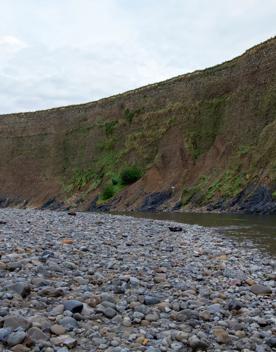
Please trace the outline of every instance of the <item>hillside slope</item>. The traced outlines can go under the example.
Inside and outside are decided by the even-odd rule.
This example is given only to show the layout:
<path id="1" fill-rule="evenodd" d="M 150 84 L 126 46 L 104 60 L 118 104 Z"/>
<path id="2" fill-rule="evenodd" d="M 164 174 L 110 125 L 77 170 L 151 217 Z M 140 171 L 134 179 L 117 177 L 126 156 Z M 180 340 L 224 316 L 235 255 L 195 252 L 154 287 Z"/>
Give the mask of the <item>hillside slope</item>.
<path id="1" fill-rule="evenodd" d="M 212 68 L 181 76 L 119 95 L 91 103 L 29 113 L 0 115 L 0 206 L 30 206 L 54 208 L 71 207 L 83 210 L 147 210 L 196 209 L 234 211 L 253 213 L 276 213 L 276 37 L 254 47 L 238 58 Z M 134 183 L 120 181 L 121 171 L 138 173 L 142 177 Z"/>

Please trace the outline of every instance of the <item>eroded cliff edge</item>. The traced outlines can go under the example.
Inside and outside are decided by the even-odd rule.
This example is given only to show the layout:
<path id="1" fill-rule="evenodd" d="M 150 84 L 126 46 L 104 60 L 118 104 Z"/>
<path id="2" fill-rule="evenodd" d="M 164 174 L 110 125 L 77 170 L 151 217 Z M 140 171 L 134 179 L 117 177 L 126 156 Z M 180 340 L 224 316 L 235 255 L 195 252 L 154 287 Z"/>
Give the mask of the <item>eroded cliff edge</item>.
<path id="1" fill-rule="evenodd" d="M 0 116 L 0 206 L 30 206 L 56 208 L 72 207 L 81 210 L 105 209 L 112 210 L 147 210 L 198 209 L 270 214 L 276 213 L 276 37 L 254 47 L 238 58 L 212 68 L 181 76 L 119 95 L 86 104 L 29 113 L 13 114 Z M 120 184 L 120 173 L 130 167 L 134 167 L 141 173 L 139 180 L 130 184 Z"/>

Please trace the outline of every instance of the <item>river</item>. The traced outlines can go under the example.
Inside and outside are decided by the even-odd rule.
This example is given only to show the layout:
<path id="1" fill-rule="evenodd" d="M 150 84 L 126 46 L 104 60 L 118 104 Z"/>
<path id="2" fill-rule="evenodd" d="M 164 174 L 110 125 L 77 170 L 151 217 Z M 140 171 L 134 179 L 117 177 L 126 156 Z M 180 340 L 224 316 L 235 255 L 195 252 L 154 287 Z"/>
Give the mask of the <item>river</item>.
<path id="1" fill-rule="evenodd" d="M 216 232 L 236 238 L 238 240 L 250 240 L 258 246 L 262 250 L 276 257 L 276 216 L 244 215 L 235 214 L 195 213 L 186 213 L 174 212 L 170 213 L 164 212 L 132 212 L 130 213 L 120 213 L 120 215 L 128 215 L 140 218 L 148 218 L 153 219 L 174 221 L 176 222 L 203 226 L 213 228 Z"/>

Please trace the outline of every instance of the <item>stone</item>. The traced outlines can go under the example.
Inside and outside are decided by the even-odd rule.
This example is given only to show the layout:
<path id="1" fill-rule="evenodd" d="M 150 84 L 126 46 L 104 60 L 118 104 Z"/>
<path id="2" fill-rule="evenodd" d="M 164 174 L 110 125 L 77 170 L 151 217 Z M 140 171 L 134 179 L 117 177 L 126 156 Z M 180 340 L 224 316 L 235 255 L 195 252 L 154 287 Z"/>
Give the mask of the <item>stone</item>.
<path id="1" fill-rule="evenodd" d="M 95 295 L 91 297 L 85 302 L 88 304 L 88 305 L 94 308 L 99 304 L 100 304 L 102 300 L 100 296 Z"/>
<path id="2" fill-rule="evenodd" d="M 116 301 L 115 296 L 113 294 L 105 292 L 103 292 L 100 296 L 100 298 L 102 302 L 106 302 L 115 303 Z"/>
<path id="3" fill-rule="evenodd" d="M 62 244 L 69 245 L 74 243 L 74 240 L 72 239 L 63 239 L 62 242 Z"/>
<path id="4" fill-rule="evenodd" d="M 203 351 L 207 351 L 209 347 L 209 344 L 207 342 L 203 341 L 202 341 L 195 335 L 193 335 L 189 338 L 188 343 L 190 347 L 191 347 L 193 351 L 199 351 L 197 350 Z"/>
<path id="5" fill-rule="evenodd" d="M 73 313 L 81 313 L 83 309 L 83 303 L 79 302 L 81 301 L 73 300 L 69 300 L 64 302 L 64 310 L 67 310 L 72 312 Z"/>
<path id="6" fill-rule="evenodd" d="M 104 308 L 102 312 L 104 315 L 105 316 L 110 319 L 111 319 L 115 316 L 116 316 L 117 313 L 116 312 L 113 308 L 109 307 L 105 308 Z"/>
<path id="7" fill-rule="evenodd" d="M 161 302 L 161 299 L 160 298 L 155 296 L 145 295 L 144 297 L 144 301 L 145 305 L 155 305 Z"/>
<path id="8" fill-rule="evenodd" d="M 272 336 L 274 337 L 269 338 L 266 342 L 267 345 L 272 348 L 276 348 L 276 336 Z"/>
<path id="9" fill-rule="evenodd" d="M 140 280 L 138 278 L 134 277 L 130 277 L 129 279 L 129 283 L 131 286 L 132 287 L 138 287 L 140 284 Z"/>
<path id="10" fill-rule="evenodd" d="M 18 330 L 14 332 L 13 332 L 8 336 L 7 341 L 8 346 L 12 347 L 13 346 L 17 345 L 24 341 L 25 337 L 26 337 L 26 333 L 22 330 Z"/>
<path id="11" fill-rule="evenodd" d="M 222 310 L 222 308 L 220 304 L 213 304 L 208 307 L 208 311 L 213 314 L 217 314 L 221 312 Z"/>
<path id="12" fill-rule="evenodd" d="M 239 302 L 241 301 L 235 300 L 231 300 L 233 301 L 230 301 L 228 305 L 228 309 L 231 311 L 238 311 L 244 306 L 243 303 Z"/>
<path id="13" fill-rule="evenodd" d="M 59 297 L 64 296 L 64 291 L 60 288 L 49 287 L 45 287 L 39 291 L 39 295 L 41 296 L 54 297 Z"/>
<path id="14" fill-rule="evenodd" d="M 273 294 L 255 297 L 251 290 L 252 286 L 261 283 L 275 291 L 275 264 L 272 258 L 261 252 L 251 243 L 215 233 L 213 229 L 185 224 L 186 234 L 169 232 L 167 222 L 104 214 L 78 213 L 78 217 L 68 217 L 67 212 L 11 209 L 1 209 L 1 215 L 9 220 L 9 226 L 1 228 L 0 259 L 4 269 L 0 271 L 0 349 L 16 352 L 68 352 L 72 350 L 86 352 L 94 351 L 119 352 L 219 351 L 266 352 L 274 349 L 275 323 L 274 312 L 276 305 Z M 17 283 L 30 285 L 31 293 L 23 299 L 19 286 L 13 291 L 6 288 Z M 19 331 L 23 340 L 13 347 L 6 344 L 10 335 Z M 74 239 L 72 245 L 60 245 L 63 238 Z M 10 263 L 21 263 L 10 271 L 5 268 Z M 250 276 L 255 282 L 250 286 L 245 280 Z"/>
<path id="15" fill-rule="evenodd" d="M 229 335 L 227 331 L 221 327 L 217 327 L 213 329 L 213 333 L 215 337 L 217 342 L 223 344 L 227 344 L 230 340 L 230 339 Z"/>
<path id="16" fill-rule="evenodd" d="M 33 327 L 29 329 L 27 334 L 30 339 L 35 342 L 42 341 L 47 341 L 49 338 L 42 330 L 36 327 Z"/>
<path id="17" fill-rule="evenodd" d="M 7 338 L 12 331 L 12 329 L 10 328 L 0 328 L 0 342 L 5 343 L 7 339 Z"/>
<path id="18" fill-rule="evenodd" d="M 22 296 L 22 298 L 25 298 L 30 295 L 31 291 L 31 287 L 30 287 L 29 283 L 23 282 L 19 282 L 12 285 L 8 286 L 8 290 L 12 291 Z"/>
<path id="19" fill-rule="evenodd" d="M 4 317 L 8 315 L 9 313 L 9 308 L 7 307 L 0 307 L 0 317 Z"/>
<path id="20" fill-rule="evenodd" d="M 175 335 L 175 339 L 178 341 L 185 343 L 187 343 L 189 336 L 189 334 L 183 331 L 177 331 Z"/>
<path id="21" fill-rule="evenodd" d="M 272 289 L 269 287 L 265 285 L 255 284 L 256 285 L 252 285 L 250 289 L 252 293 L 253 292 L 256 295 L 271 295 L 272 293 Z"/>
<path id="22" fill-rule="evenodd" d="M 76 212 L 72 211 L 68 212 L 68 215 L 72 216 L 76 216 L 77 215 Z"/>
<path id="23" fill-rule="evenodd" d="M 32 323 L 26 319 L 20 316 L 9 315 L 11 316 L 6 316 L 4 319 L 4 327 L 14 329 L 21 328 L 25 331 L 29 329 L 31 327 Z"/>
<path id="24" fill-rule="evenodd" d="M 55 316 L 63 314 L 64 310 L 64 306 L 65 305 L 62 304 L 58 305 L 52 309 L 49 313 L 51 316 Z"/>
<path id="25" fill-rule="evenodd" d="M 201 312 L 199 312 L 199 317 L 204 320 L 206 321 L 210 321 L 211 319 L 211 315 L 209 311 L 205 310 Z"/>
<path id="26" fill-rule="evenodd" d="M 169 230 L 172 232 L 182 232 L 183 231 L 182 227 L 178 226 L 169 226 Z"/>
<path id="27" fill-rule="evenodd" d="M 52 325 L 50 329 L 53 334 L 58 335 L 64 335 L 66 331 L 64 327 L 61 325 L 55 324 L 53 325 Z"/>
<path id="28" fill-rule="evenodd" d="M 59 322 L 59 324 L 63 326 L 67 331 L 69 331 L 73 330 L 78 327 L 78 323 L 77 322 L 74 318 L 70 317 L 66 317 L 62 318 Z"/>
<path id="29" fill-rule="evenodd" d="M 186 310 L 182 310 L 176 313 L 175 318 L 176 320 L 180 322 L 184 322 L 188 320 L 195 319 L 197 320 L 199 317 L 198 313 L 195 311 L 188 309 L 184 309 Z"/>
<path id="30" fill-rule="evenodd" d="M 22 344 L 18 344 L 10 349 L 12 350 L 10 351 L 15 352 L 26 352 L 30 351 L 30 349 L 24 345 Z M 46 349 L 45 352 L 47 352 Z"/>
<path id="31" fill-rule="evenodd" d="M 52 343 L 59 346 L 64 346 L 70 349 L 75 347 L 77 344 L 77 340 L 69 335 L 62 335 L 51 339 Z"/>

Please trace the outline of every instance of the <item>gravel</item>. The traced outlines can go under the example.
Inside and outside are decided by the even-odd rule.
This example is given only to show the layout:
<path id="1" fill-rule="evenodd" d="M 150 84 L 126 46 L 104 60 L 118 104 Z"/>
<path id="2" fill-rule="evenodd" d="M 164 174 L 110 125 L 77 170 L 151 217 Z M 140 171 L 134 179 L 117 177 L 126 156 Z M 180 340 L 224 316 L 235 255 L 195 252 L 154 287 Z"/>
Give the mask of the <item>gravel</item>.
<path id="1" fill-rule="evenodd" d="M 172 231 L 168 228 L 178 228 L 178 223 L 150 220 L 105 214 L 77 213 L 71 216 L 64 212 L 10 209 L 0 209 L 0 351 L 33 351 L 37 352 L 100 351 L 121 352 L 138 351 L 224 351 L 261 352 L 274 351 L 276 345 L 275 308 L 276 276 L 274 259 L 261 252 L 248 241 L 239 242 L 203 227 L 181 224 L 181 231 Z"/>

